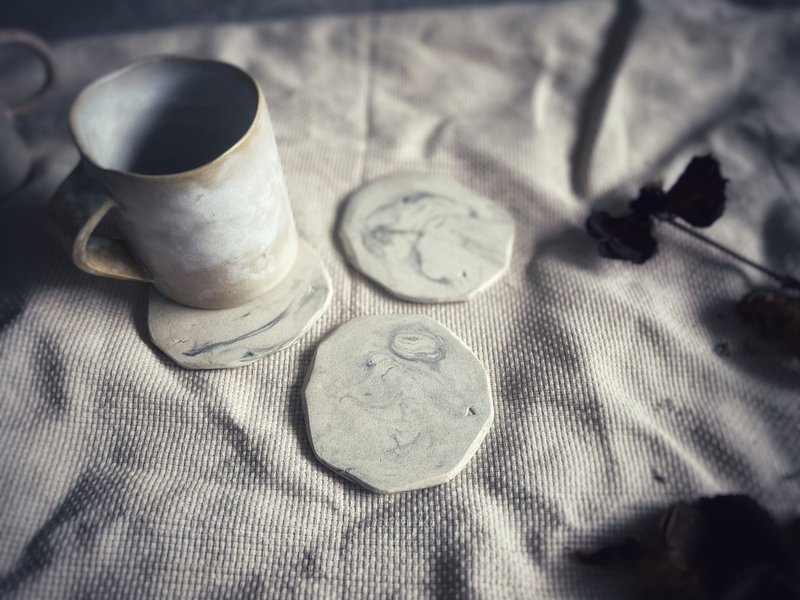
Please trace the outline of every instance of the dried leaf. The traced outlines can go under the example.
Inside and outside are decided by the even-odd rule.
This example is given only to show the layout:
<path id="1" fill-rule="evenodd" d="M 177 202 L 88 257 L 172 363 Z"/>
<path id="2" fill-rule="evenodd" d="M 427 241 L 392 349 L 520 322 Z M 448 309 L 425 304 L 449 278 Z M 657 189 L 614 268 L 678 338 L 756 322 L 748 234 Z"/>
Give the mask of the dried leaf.
<path id="1" fill-rule="evenodd" d="M 616 259 L 625 260 L 638 264 L 642 263 L 652 257 L 657 248 L 656 241 L 652 234 L 652 223 L 649 217 L 633 214 L 620 217 L 614 217 L 603 211 L 593 211 L 587 220 L 586 227 L 589 234 L 598 241 L 598 250 L 601 256 Z"/>
<path id="2" fill-rule="evenodd" d="M 666 212 L 667 199 L 659 181 L 640 188 L 639 195 L 629 204 L 633 213 L 642 217 L 648 217 L 651 215 Z"/>
<path id="3" fill-rule="evenodd" d="M 765 337 L 781 341 L 786 349 L 800 359 L 800 298 L 785 292 L 770 290 L 757 290 L 749 293 L 741 299 L 737 306 L 740 316 L 746 321 L 755 323 Z"/>
<path id="4" fill-rule="evenodd" d="M 800 597 L 800 541 L 797 534 L 797 522 L 787 527 L 779 527 L 764 509 L 750 497 L 739 495 L 703 498 L 691 503 L 680 502 L 671 506 L 663 518 L 658 538 L 650 543 L 634 537 L 589 554 L 579 552 L 576 557 L 585 563 L 601 566 L 627 568 L 644 577 L 649 595 L 661 598 L 738 598 L 747 599 Z"/>
<path id="5" fill-rule="evenodd" d="M 636 199 L 630 202 L 631 214 L 617 217 L 601 211 L 593 211 L 586 223 L 587 230 L 598 242 L 599 253 L 605 257 L 624 260 L 639 264 L 651 259 L 657 248 L 657 243 L 652 233 L 652 215 L 666 214 L 679 217 L 695 226 L 709 226 L 724 212 L 725 198 L 724 190 L 726 181 L 722 178 L 718 161 L 709 155 L 701 157 L 694 157 L 677 181 L 668 192 L 664 192 L 660 182 L 654 182 L 641 188 Z"/>
<path id="6" fill-rule="evenodd" d="M 711 155 L 699 157 L 694 157 L 673 186 L 666 192 L 663 211 L 680 217 L 690 224 L 699 227 L 706 227 L 712 224 L 723 214 L 726 200 L 725 191 L 727 180 L 722 177 L 719 162 Z"/>

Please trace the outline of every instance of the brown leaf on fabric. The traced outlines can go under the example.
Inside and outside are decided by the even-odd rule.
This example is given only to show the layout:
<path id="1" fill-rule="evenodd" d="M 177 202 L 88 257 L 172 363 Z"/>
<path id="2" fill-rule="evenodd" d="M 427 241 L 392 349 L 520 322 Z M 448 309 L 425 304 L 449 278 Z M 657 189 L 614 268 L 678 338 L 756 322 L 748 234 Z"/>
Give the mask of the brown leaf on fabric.
<path id="1" fill-rule="evenodd" d="M 800 359 L 800 298 L 795 294 L 774 290 L 756 290 L 749 293 L 741 299 L 737 305 L 738 312 L 743 320 L 753 323 L 760 328 L 762 334 L 766 337 L 780 341 L 788 351 Z"/>
<path id="2" fill-rule="evenodd" d="M 591 553 L 578 552 L 575 556 L 583 563 L 604 567 L 618 567 L 636 572 L 643 580 L 649 597 L 663 599 L 699 599 L 732 598 L 747 600 L 800 598 L 800 520 L 781 528 L 756 501 L 743 495 L 702 498 L 692 503 L 680 502 L 670 507 L 661 521 L 660 530 L 654 540 L 648 541 L 633 537 Z"/>

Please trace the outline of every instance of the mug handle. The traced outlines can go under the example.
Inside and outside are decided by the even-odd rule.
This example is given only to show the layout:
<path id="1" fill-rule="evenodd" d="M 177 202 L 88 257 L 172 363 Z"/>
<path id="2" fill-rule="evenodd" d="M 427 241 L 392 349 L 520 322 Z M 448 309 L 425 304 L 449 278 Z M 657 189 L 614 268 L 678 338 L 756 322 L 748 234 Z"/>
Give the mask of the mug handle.
<path id="1" fill-rule="evenodd" d="M 17 45 L 24 46 L 32 50 L 37 57 L 41 60 L 45 68 L 45 79 L 40 88 L 34 92 L 32 96 L 7 108 L 12 115 L 18 115 L 29 112 L 39 106 L 52 90 L 55 83 L 55 60 L 49 46 L 39 37 L 29 32 L 18 29 L 10 29 L 8 30 L 0 30 L 0 45 Z"/>
<path id="2" fill-rule="evenodd" d="M 69 252 L 75 265 L 86 273 L 118 279 L 151 282 L 152 278 L 136 259 L 122 240 L 97 236 L 92 236 L 93 231 L 106 214 L 118 205 L 103 186 L 86 173 L 82 161 L 58 188 L 47 206 L 47 215 L 56 235 Z"/>

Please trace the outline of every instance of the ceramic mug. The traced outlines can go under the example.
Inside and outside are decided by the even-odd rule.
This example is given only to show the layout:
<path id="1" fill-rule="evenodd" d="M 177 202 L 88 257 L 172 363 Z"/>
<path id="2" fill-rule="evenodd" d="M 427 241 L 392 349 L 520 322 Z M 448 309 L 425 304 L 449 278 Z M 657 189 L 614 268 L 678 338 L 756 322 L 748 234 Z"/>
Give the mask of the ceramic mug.
<path id="1" fill-rule="evenodd" d="M 53 196 L 48 207 L 49 219 L 79 268 L 95 275 L 152 282 L 162 294 L 181 304 L 208 309 L 235 307 L 261 295 L 279 282 L 292 267 L 297 253 L 298 239 L 272 126 L 261 88 L 249 75 L 233 65 L 214 61 L 177 57 L 161 57 L 137 62 L 92 83 L 79 94 L 70 111 L 70 128 L 81 155 L 80 163 Z M 123 240 L 91 235 L 99 221 L 113 208 Z"/>
<path id="2" fill-rule="evenodd" d="M 15 117 L 35 109 L 42 103 L 54 86 L 55 74 L 55 65 L 51 51 L 45 42 L 31 33 L 21 30 L 0 30 L 0 46 L 18 45 L 30 49 L 45 66 L 45 78 L 39 88 L 28 98 L 9 106 L 0 106 L 0 197 L 6 196 L 24 184 L 30 173 L 33 162 L 28 148 L 17 132 L 14 121 Z"/>

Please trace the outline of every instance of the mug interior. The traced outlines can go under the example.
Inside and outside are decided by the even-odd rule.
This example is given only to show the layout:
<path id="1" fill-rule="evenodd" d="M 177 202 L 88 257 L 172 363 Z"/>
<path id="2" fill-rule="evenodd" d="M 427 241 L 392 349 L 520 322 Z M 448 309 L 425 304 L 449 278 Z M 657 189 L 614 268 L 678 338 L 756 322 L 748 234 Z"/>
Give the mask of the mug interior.
<path id="1" fill-rule="evenodd" d="M 235 67 L 224 63 L 186 59 L 158 59 L 129 67 L 87 88 L 76 101 L 72 115 L 72 126 L 83 153 L 98 166 L 107 169 L 145 175 L 167 175 L 192 170 L 214 160 L 241 139 L 251 126 L 257 113 L 259 98 L 258 89 L 250 77 Z"/>

